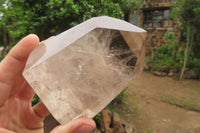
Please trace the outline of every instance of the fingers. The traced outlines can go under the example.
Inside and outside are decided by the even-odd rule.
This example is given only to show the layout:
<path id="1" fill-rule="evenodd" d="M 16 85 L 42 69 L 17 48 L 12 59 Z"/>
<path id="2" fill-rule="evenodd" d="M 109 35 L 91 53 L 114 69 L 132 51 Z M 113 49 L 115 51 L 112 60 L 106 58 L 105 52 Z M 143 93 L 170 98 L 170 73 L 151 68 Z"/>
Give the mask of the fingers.
<path id="1" fill-rule="evenodd" d="M 30 53 L 39 43 L 39 39 L 36 35 L 32 34 L 31 34 L 22 39 L 8 54 L 5 58 L 0 64 L 0 102 L 0 106 L 5 103 L 10 94 L 10 91 L 12 87 L 12 85 L 17 76 L 21 74 L 25 66 L 26 61 Z"/>
<path id="2" fill-rule="evenodd" d="M 18 95 L 20 98 L 29 102 L 31 101 L 35 93 L 34 92 L 32 88 L 27 82 L 22 75 L 19 75 L 15 80 L 15 82 L 13 84 L 12 90 L 10 94 L 10 96 L 12 96 L 18 94 Z M 50 37 L 46 40 L 53 38 L 53 35 L 52 37 Z M 45 40 L 40 43 L 42 45 L 41 43 L 47 41 Z M 23 89 L 18 89 L 21 88 Z"/>
<path id="3" fill-rule="evenodd" d="M 21 90 L 18 92 L 16 96 L 17 96 L 22 100 L 27 101 L 29 104 L 31 102 L 33 97 L 35 93 L 31 86 L 24 80 L 24 83 Z"/>
<path id="4" fill-rule="evenodd" d="M 43 118 L 50 114 L 50 112 L 49 111 L 43 103 L 44 102 L 40 102 L 36 104 L 33 108 L 34 112 L 40 117 Z"/>
<path id="5" fill-rule="evenodd" d="M 10 82 L 22 71 L 25 65 L 27 59 L 30 53 L 39 43 L 39 39 L 36 35 L 32 34 L 31 34 L 22 39 L 9 53 L 1 63 L 0 65 L 0 69 L 1 77 L 0 76 L 1 81 Z"/>
<path id="6" fill-rule="evenodd" d="M 15 132 L 8 130 L 4 128 L 0 128 L 0 133 L 15 133 Z"/>
<path id="7" fill-rule="evenodd" d="M 92 131 L 96 126 L 95 122 L 91 119 L 87 118 L 79 118 L 75 120 L 66 125 L 62 126 L 59 126 L 52 130 L 51 133 L 88 133 Z"/>

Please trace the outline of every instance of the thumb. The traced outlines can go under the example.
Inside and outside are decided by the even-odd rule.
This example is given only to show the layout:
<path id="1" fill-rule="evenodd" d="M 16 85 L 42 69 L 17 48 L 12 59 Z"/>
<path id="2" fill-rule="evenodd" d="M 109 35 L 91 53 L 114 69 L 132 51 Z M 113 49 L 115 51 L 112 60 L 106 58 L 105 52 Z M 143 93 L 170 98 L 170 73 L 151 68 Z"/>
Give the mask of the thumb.
<path id="1" fill-rule="evenodd" d="M 58 126 L 51 131 L 51 133 L 88 133 L 92 131 L 96 126 L 95 122 L 91 119 L 87 118 L 78 118 L 67 124 L 62 126 L 60 126 L 62 125 Z"/>

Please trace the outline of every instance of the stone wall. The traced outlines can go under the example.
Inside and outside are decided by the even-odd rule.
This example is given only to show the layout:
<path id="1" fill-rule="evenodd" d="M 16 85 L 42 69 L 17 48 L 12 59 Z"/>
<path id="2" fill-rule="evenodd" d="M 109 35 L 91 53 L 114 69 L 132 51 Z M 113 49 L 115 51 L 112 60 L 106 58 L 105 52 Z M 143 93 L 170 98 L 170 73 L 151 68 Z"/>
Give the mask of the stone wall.
<path id="1" fill-rule="evenodd" d="M 174 35 L 178 38 L 176 39 L 180 38 L 181 30 L 179 26 L 179 22 L 177 20 L 173 20 L 173 27 L 165 28 L 145 28 L 145 29 L 147 32 L 147 44 L 146 51 L 147 55 L 151 54 L 154 49 L 159 46 L 168 43 L 165 39 L 164 35 L 166 31 L 170 31 L 174 33 Z"/>
<path id="2" fill-rule="evenodd" d="M 153 29 L 146 29 L 147 31 L 147 42 L 146 53 L 147 55 L 151 54 L 156 47 L 163 44 L 166 44 L 166 40 L 164 39 L 164 35 L 167 30 L 168 29 L 155 29 L 151 28 Z"/>
<path id="3" fill-rule="evenodd" d="M 166 7 L 171 6 L 172 2 L 174 2 L 174 0 L 145 0 L 144 5 L 143 3 L 143 8 L 153 8 Z"/>

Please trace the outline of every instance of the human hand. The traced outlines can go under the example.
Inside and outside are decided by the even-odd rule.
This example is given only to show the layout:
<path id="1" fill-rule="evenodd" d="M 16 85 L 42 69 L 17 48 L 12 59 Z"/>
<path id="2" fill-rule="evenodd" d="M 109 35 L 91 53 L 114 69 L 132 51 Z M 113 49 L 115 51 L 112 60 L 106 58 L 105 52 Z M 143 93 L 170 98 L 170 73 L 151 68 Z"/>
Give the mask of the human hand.
<path id="1" fill-rule="evenodd" d="M 8 54 L 0 64 L 0 133 L 44 133 L 43 124 L 43 118 L 49 114 L 49 112 L 42 102 L 39 103 L 32 107 L 31 105 L 31 101 L 34 95 L 35 94 L 33 90 L 26 81 L 22 75 L 23 70 L 25 66 L 27 59 L 30 53 L 39 43 L 39 39 L 36 35 L 32 34 L 22 39 Z M 52 130 L 51 133 L 89 133 L 96 126 L 94 120 L 87 118 L 79 118 L 66 125 L 59 126 Z"/>

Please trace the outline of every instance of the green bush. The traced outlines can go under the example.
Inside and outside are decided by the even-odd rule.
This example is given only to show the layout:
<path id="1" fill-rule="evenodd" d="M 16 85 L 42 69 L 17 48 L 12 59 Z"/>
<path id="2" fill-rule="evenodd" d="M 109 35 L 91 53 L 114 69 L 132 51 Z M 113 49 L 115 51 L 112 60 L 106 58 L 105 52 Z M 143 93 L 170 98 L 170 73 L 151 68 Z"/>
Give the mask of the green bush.
<path id="1" fill-rule="evenodd" d="M 191 68 L 196 72 L 197 72 L 198 75 L 200 75 L 200 59 L 199 58 L 195 58 L 193 59 L 188 61 L 187 65 L 190 69 Z"/>
<path id="2" fill-rule="evenodd" d="M 171 57 L 172 55 L 173 48 L 172 45 L 166 44 L 165 45 L 159 46 L 156 51 L 155 58 L 156 60 L 157 58 L 160 59 L 168 57 Z"/>
<path id="3" fill-rule="evenodd" d="M 118 104 L 122 104 L 124 102 L 124 98 L 125 92 L 126 91 L 128 87 L 126 87 L 119 95 L 108 104 L 106 108 L 107 108 L 112 112 L 114 112 L 114 106 Z"/>
<path id="4" fill-rule="evenodd" d="M 165 39 L 167 40 L 176 41 L 176 37 L 173 32 L 169 31 L 166 31 L 164 35 Z"/>
<path id="5" fill-rule="evenodd" d="M 182 65 L 183 55 L 182 57 L 182 52 L 176 54 L 174 58 L 173 55 L 173 49 L 172 45 L 168 44 L 164 44 L 166 45 L 159 46 L 156 50 L 155 54 L 153 58 L 148 58 L 148 60 L 146 60 L 147 64 L 148 65 L 155 69 L 157 69 L 161 67 L 162 66 L 164 66 L 169 69 L 171 65 L 172 66 L 177 67 L 177 68 L 181 66 Z"/>
<path id="6" fill-rule="evenodd" d="M 167 31 L 164 35 L 166 40 L 169 41 L 168 43 L 157 47 L 155 51 L 155 54 L 153 58 L 148 58 L 146 61 L 147 65 L 151 66 L 154 69 L 158 69 L 162 66 L 164 66 L 168 69 L 172 66 L 178 68 L 182 66 L 183 62 L 184 53 L 180 47 L 176 43 L 176 37 L 173 32 L 169 31 Z"/>
<path id="7" fill-rule="evenodd" d="M 1 61 L 4 57 L 0 54 L 0 63 Z"/>

